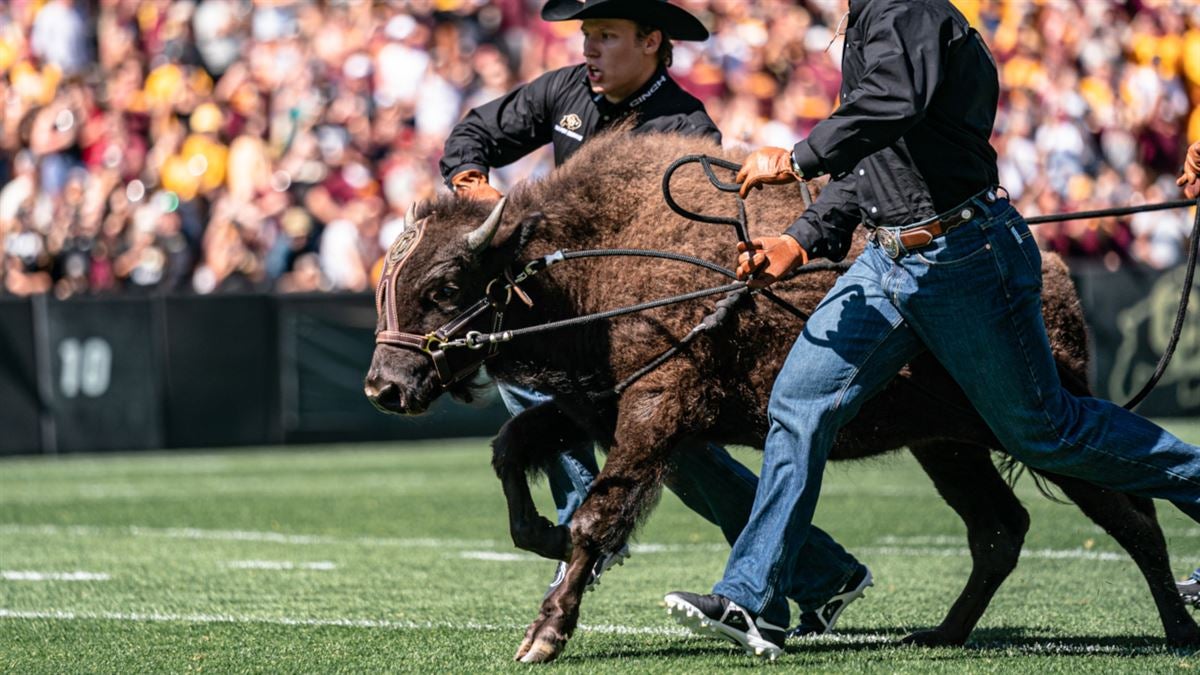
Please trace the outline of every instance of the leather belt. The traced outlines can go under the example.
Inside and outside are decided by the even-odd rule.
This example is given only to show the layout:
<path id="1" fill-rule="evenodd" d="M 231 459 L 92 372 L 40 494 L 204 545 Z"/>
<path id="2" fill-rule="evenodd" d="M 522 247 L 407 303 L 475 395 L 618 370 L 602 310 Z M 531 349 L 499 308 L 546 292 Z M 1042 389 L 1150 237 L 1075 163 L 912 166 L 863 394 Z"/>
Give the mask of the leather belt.
<path id="1" fill-rule="evenodd" d="M 896 260 L 906 253 L 932 244 L 934 240 L 976 217 L 984 209 L 983 199 L 989 204 L 998 200 L 996 188 L 987 188 L 956 207 L 927 221 L 906 226 L 890 227 L 877 227 L 870 234 L 871 240 L 875 241 L 890 258 Z"/>

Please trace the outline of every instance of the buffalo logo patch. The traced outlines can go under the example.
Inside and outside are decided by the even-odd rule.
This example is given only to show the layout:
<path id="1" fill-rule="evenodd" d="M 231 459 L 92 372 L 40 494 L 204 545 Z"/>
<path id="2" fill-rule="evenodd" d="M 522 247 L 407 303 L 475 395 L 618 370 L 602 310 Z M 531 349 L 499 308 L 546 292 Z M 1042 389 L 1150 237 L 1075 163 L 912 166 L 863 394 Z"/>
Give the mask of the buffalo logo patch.
<path id="1" fill-rule="evenodd" d="M 558 125 L 570 131 L 576 131 L 582 127 L 583 123 L 581 119 L 577 114 L 572 113 L 564 116 Z"/>
<path id="2" fill-rule="evenodd" d="M 403 231 L 396 239 L 391 246 L 388 256 L 388 263 L 393 267 L 397 267 L 407 260 L 415 249 L 421 238 L 422 228 L 418 227 L 410 227 Z"/>

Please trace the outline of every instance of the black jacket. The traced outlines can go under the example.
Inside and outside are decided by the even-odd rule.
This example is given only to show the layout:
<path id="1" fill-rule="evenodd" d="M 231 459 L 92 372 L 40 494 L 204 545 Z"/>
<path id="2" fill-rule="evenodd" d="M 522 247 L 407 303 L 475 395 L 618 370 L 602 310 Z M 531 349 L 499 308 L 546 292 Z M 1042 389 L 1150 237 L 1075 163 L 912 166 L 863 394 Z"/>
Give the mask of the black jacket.
<path id="1" fill-rule="evenodd" d="M 842 260 L 857 224 L 896 226 L 916 222 L 944 212 L 998 181 L 995 150 L 989 144 L 999 97 L 997 66 L 983 40 L 948 0 L 851 0 L 843 59 L 843 83 L 840 107 L 792 150 L 796 165 L 807 178 L 831 173 L 834 179 L 814 204 L 787 230 L 811 256 Z"/>
<path id="2" fill-rule="evenodd" d="M 490 168 L 506 166 L 549 142 L 553 144 L 556 164 L 561 164 L 589 138 L 604 129 L 618 123 L 631 114 L 637 114 L 635 131 L 679 132 L 710 137 L 719 144 L 720 132 L 700 101 L 687 93 L 670 77 L 665 68 L 660 68 L 642 88 L 620 103 L 613 104 L 590 90 L 584 64 L 549 72 L 501 97 L 470 111 L 454 129 L 445 143 L 445 153 L 440 165 L 442 176 L 447 181 L 462 171 L 475 169 L 487 174 Z"/>

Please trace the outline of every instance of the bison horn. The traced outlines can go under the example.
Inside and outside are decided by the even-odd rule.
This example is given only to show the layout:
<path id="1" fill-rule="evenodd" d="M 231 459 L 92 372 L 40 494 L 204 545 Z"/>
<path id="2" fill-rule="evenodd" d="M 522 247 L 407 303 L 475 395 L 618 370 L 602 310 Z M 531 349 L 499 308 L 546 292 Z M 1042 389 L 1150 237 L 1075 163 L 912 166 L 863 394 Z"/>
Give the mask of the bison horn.
<path id="1" fill-rule="evenodd" d="M 486 221 L 478 228 L 467 235 L 467 245 L 470 251 L 475 254 L 481 253 L 484 249 L 488 247 L 499 228 L 503 212 L 508 198 L 502 198 L 496 205 Z"/>
<path id="2" fill-rule="evenodd" d="M 417 208 L 418 205 L 415 199 L 406 213 L 404 221 L 404 230 L 406 231 L 414 227 L 416 222 Z"/>

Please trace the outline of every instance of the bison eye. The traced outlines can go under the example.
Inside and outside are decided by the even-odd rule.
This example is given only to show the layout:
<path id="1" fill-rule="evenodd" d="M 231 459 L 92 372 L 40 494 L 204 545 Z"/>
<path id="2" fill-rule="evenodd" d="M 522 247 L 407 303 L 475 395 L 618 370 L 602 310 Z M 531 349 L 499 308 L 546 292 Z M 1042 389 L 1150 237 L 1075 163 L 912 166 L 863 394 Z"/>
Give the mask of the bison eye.
<path id="1" fill-rule="evenodd" d="M 459 297 L 460 290 L 455 284 L 447 283 L 436 288 L 431 294 L 431 299 L 438 303 L 454 301 Z"/>

